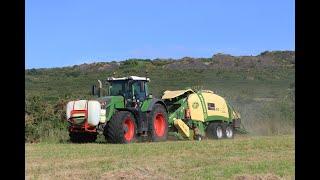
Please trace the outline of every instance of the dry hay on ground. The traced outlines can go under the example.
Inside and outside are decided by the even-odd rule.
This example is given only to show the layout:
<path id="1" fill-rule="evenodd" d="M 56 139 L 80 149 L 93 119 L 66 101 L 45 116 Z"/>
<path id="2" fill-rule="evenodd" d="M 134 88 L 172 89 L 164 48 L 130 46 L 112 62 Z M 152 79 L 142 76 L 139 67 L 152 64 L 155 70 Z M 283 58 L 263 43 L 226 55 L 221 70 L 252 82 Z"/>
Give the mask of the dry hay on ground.
<path id="1" fill-rule="evenodd" d="M 259 175 L 239 175 L 235 176 L 235 178 L 233 179 L 238 180 L 281 180 L 285 178 L 282 178 L 273 174 L 261 174 Z"/>

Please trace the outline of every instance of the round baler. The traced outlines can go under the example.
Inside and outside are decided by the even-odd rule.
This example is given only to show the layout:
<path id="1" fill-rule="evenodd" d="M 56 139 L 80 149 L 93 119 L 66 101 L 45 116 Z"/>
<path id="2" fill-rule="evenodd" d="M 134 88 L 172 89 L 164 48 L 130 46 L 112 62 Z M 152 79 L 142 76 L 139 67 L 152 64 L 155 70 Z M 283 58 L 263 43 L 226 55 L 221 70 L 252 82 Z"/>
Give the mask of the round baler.
<path id="1" fill-rule="evenodd" d="M 241 120 L 240 119 L 240 114 L 234 110 L 230 104 L 222 97 L 209 90 L 200 90 L 196 92 L 191 89 L 187 89 L 185 90 L 165 91 L 162 97 L 167 106 L 169 113 L 169 127 L 170 131 L 178 134 L 185 138 L 195 139 L 200 140 L 205 137 L 216 139 L 229 138 L 233 138 L 235 129 L 240 127 Z"/>

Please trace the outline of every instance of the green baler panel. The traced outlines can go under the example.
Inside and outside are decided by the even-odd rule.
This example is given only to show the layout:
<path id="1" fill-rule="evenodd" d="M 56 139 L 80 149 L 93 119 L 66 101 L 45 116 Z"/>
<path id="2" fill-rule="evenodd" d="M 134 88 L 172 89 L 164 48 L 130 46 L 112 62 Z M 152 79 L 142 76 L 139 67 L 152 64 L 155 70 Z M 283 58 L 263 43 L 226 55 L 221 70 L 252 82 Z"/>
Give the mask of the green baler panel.
<path id="1" fill-rule="evenodd" d="M 218 120 L 222 121 L 220 120 L 225 121 L 229 121 L 230 119 L 231 118 L 227 118 L 223 116 L 209 116 L 204 120 L 207 121 L 217 121 L 215 120 L 220 121 Z"/>
<path id="2" fill-rule="evenodd" d="M 173 111 L 169 111 L 169 115 L 168 118 L 169 116 L 168 122 L 170 126 L 172 126 L 174 122 L 174 118 L 181 119 L 183 119 L 185 116 L 185 108 L 187 108 L 187 102 L 185 97 L 184 99 L 182 99 L 175 103 L 175 104 L 179 104 L 180 106 L 179 108 L 172 112 Z"/>

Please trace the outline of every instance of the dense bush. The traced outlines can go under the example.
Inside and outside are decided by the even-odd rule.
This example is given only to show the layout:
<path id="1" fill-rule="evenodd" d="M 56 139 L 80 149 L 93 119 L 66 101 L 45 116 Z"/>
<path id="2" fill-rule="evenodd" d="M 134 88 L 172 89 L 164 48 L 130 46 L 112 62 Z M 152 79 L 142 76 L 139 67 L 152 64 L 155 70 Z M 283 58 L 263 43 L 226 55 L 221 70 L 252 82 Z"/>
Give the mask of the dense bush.
<path id="1" fill-rule="evenodd" d="M 60 101 L 54 106 L 46 102 L 38 96 L 33 96 L 26 99 L 25 114 L 25 141 L 31 142 L 46 141 L 59 141 L 63 140 L 67 138 L 66 129 L 67 125 L 65 119 L 65 101 Z"/>

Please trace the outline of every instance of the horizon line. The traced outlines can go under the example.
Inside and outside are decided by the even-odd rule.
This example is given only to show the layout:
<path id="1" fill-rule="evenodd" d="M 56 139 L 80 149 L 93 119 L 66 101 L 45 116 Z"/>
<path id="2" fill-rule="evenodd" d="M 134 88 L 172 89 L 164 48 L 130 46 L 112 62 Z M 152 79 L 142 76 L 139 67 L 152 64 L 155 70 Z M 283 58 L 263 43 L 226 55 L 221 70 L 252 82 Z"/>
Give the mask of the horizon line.
<path id="1" fill-rule="evenodd" d="M 111 60 L 113 59 L 105 60 L 101 59 L 100 61 L 99 59 L 93 60 L 89 60 L 91 62 L 88 62 L 88 60 L 83 62 L 81 63 L 69 65 L 54 66 L 48 67 L 36 67 L 26 68 L 25 66 L 25 70 L 36 69 L 44 69 L 57 68 L 70 67 L 83 64 L 89 64 L 105 62 L 107 63 L 114 62 L 121 62 L 134 59 L 145 60 L 149 60 L 153 61 L 158 59 L 169 60 L 179 60 L 185 58 L 192 58 L 196 59 L 205 58 L 211 58 L 215 55 L 219 54 L 228 55 L 236 57 L 247 56 L 258 56 L 265 52 L 284 52 L 288 51 L 295 52 L 295 50 L 266 50 L 264 51 L 259 52 L 261 53 L 246 55 L 232 55 L 231 53 L 227 53 L 219 52 L 215 53 L 210 57 L 201 57 L 189 56 L 185 56 L 178 58 L 163 57 L 151 58 L 134 57 L 128 58 L 124 58 L 121 60 Z"/>

